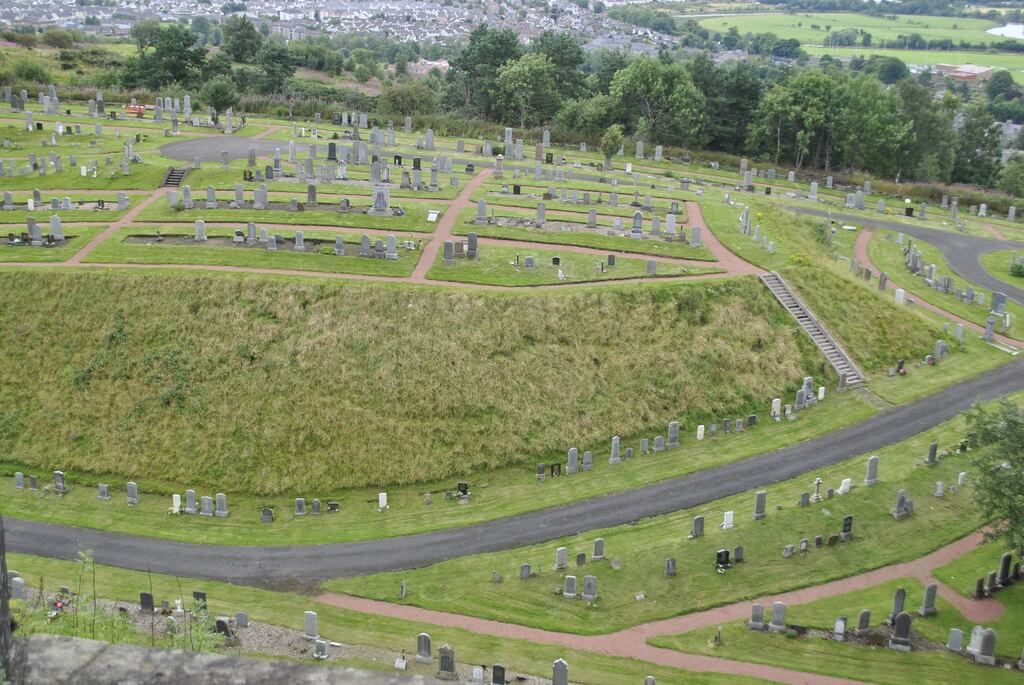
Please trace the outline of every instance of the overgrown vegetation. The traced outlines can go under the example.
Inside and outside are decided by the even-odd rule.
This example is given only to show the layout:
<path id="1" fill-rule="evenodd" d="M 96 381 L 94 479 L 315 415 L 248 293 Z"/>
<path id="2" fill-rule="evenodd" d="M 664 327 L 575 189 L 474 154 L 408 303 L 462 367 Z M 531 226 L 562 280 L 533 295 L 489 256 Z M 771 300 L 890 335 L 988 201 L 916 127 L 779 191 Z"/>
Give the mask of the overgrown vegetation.
<path id="1" fill-rule="evenodd" d="M 4 406 L 17 410 L 0 434 L 0 452 L 5 459 L 41 468 L 200 483 L 228 491 L 272 493 L 303 488 L 408 483 L 523 463 L 574 444 L 604 443 L 612 433 L 633 434 L 662 427 L 667 422 L 763 410 L 772 397 L 788 394 L 804 375 L 824 376 L 825 362 L 756 279 L 543 295 L 500 296 L 477 293 L 270 282 L 262 278 L 230 279 L 109 274 L 2 273 L 2 325 L 23 348 L 47 353 L 5 356 L 0 394 Z M 18 293 L 36 293 L 29 302 Z"/>

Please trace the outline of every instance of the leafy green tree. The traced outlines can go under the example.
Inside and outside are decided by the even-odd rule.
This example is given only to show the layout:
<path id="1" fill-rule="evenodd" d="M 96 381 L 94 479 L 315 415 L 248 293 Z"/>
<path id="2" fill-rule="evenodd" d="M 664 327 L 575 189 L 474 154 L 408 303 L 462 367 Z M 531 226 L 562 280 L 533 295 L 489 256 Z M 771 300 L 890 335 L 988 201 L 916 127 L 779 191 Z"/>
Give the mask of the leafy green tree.
<path id="1" fill-rule="evenodd" d="M 202 72 L 202 77 L 204 82 L 209 80 L 217 76 L 231 76 L 232 73 L 233 61 L 229 55 L 222 51 L 218 51 L 205 61 Z"/>
<path id="2" fill-rule="evenodd" d="M 42 34 L 42 42 L 51 47 L 63 49 L 70 49 L 74 47 L 74 40 L 72 34 L 68 31 L 56 28 L 49 28 Z"/>
<path id="3" fill-rule="evenodd" d="M 896 97 L 888 92 L 878 80 L 868 75 L 862 74 L 843 82 L 840 96 L 835 137 L 836 159 L 849 168 L 867 169 L 888 177 L 898 177 L 901 170 L 899 155 L 892 152 L 903 149 L 905 138 L 913 136 L 912 122 L 904 120 L 900 115 Z"/>
<path id="4" fill-rule="evenodd" d="M 196 35 L 180 24 L 173 24 L 161 28 L 158 34 L 153 38 L 152 49 L 135 58 L 129 59 L 122 71 L 122 85 L 129 88 L 143 87 L 152 90 L 174 83 L 185 85 L 192 83 L 200 74 L 205 61 L 205 50 L 196 45 Z"/>
<path id="5" fill-rule="evenodd" d="M 251 22 L 244 16 L 231 16 L 222 26 L 222 47 L 236 62 L 251 63 L 258 51 L 263 41 L 263 37 Z"/>
<path id="6" fill-rule="evenodd" d="M 584 76 L 580 69 L 586 60 L 586 55 L 579 40 L 568 33 L 562 33 L 546 30 L 534 39 L 531 44 L 531 51 L 547 56 L 555 68 L 555 83 L 562 98 L 569 99 L 579 97 L 585 91 Z"/>
<path id="7" fill-rule="evenodd" d="M 286 81 L 295 73 L 295 68 L 288 50 L 284 45 L 275 41 L 269 40 L 263 43 L 255 57 L 255 65 L 262 71 L 258 89 L 263 93 L 276 93 L 282 90 Z"/>
<path id="8" fill-rule="evenodd" d="M 233 80 L 227 76 L 218 76 L 206 82 L 199 94 L 200 100 L 214 109 L 213 122 L 219 122 L 219 114 L 238 104 L 240 98 Z"/>
<path id="9" fill-rule="evenodd" d="M 447 94 L 449 107 L 471 114 L 495 118 L 493 98 L 497 91 L 497 71 L 509 61 L 516 60 L 522 55 L 522 50 L 516 33 L 510 29 L 492 29 L 484 23 L 471 32 L 467 46 L 450 61 L 450 68 L 446 75 L 448 85 Z"/>
<path id="10" fill-rule="evenodd" d="M 1001 132 L 1000 127 L 982 103 L 972 103 L 965 108 L 962 115 L 963 122 L 959 132 L 952 178 L 954 182 L 968 183 L 990 187 L 998 169 L 998 159 L 1001 140 Z"/>
<path id="11" fill-rule="evenodd" d="M 618 151 L 623 144 L 625 139 L 623 128 L 620 124 L 612 124 L 605 132 L 600 141 L 600 146 L 604 159 L 605 169 L 611 169 L 612 158 Z"/>
<path id="12" fill-rule="evenodd" d="M 910 72 L 906 65 L 900 60 L 894 57 L 879 57 L 877 60 L 877 66 L 875 72 L 882 83 L 889 84 L 895 83 L 909 76 Z M 875 60 L 877 56 L 872 56 L 868 63 Z"/>
<path id="13" fill-rule="evenodd" d="M 997 178 L 996 185 L 997 189 L 1010 194 L 1018 198 L 1024 197 L 1024 156 L 1016 155 L 1009 160 L 1002 168 L 999 173 Z"/>
<path id="14" fill-rule="evenodd" d="M 615 75 L 612 82 L 610 93 L 615 100 L 619 111 L 625 114 L 625 119 L 642 137 L 662 143 L 698 147 L 707 141 L 706 127 L 707 121 L 705 97 L 693 83 L 688 73 L 677 63 L 667 64 L 655 59 L 645 57 L 636 60 Z"/>
<path id="15" fill-rule="evenodd" d="M 994 73 L 986 82 L 984 86 L 984 91 L 989 99 L 993 100 L 1017 91 L 1017 88 L 1011 74 L 1005 70 L 1001 70 Z"/>
<path id="16" fill-rule="evenodd" d="M 566 101 L 554 118 L 555 125 L 562 129 L 575 132 L 590 138 L 595 138 L 601 135 L 614 121 L 615 117 L 616 103 L 610 95 L 604 94 L 599 94 L 590 98 Z"/>
<path id="17" fill-rule="evenodd" d="M 209 43 L 212 26 L 208 18 L 200 15 L 201 16 L 193 16 L 190 23 L 190 30 L 199 37 L 199 43 L 203 45 Z"/>
<path id="18" fill-rule="evenodd" d="M 974 469 L 972 476 L 974 499 L 984 519 L 991 523 L 985 537 L 1002 542 L 1018 552 L 1024 549 L 1024 410 L 1009 400 L 1003 400 L 992 408 L 977 406 L 968 413 L 968 431 L 979 447 L 972 455 L 971 462 Z"/>
<path id="19" fill-rule="evenodd" d="M 496 80 L 497 90 L 495 94 L 496 104 L 495 110 L 505 122 L 524 128 L 541 124 L 550 120 L 558 110 L 560 103 L 560 97 L 555 77 L 555 66 L 546 55 L 538 53 L 530 53 L 507 63 L 499 69 Z"/>
<path id="20" fill-rule="evenodd" d="M 431 114 L 437 112 L 438 102 L 438 90 L 424 81 L 418 80 L 410 80 L 385 87 L 377 102 L 377 111 L 384 113 L 403 115 Z"/>
<path id="21" fill-rule="evenodd" d="M 159 21 L 155 20 L 144 20 L 135 24 L 131 30 L 131 35 L 135 43 L 140 56 L 144 53 L 146 49 L 155 45 L 157 37 L 162 29 Z"/>
<path id="22" fill-rule="evenodd" d="M 901 167 L 895 178 L 908 177 L 912 179 L 932 179 L 945 182 L 951 177 L 955 153 L 956 135 L 953 129 L 954 108 L 952 102 L 945 102 L 937 107 L 929 87 L 912 80 L 904 80 L 896 85 L 897 107 L 902 119 L 911 123 L 913 135 L 904 139 L 900 148 L 895 151 Z"/>
<path id="23" fill-rule="evenodd" d="M 629 65 L 629 57 L 625 52 L 619 51 L 601 50 L 596 54 L 597 66 L 594 72 L 594 88 L 597 92 L 604 93 L 608 93 L 610 89 L 612 81 L 616 73 Z"/>

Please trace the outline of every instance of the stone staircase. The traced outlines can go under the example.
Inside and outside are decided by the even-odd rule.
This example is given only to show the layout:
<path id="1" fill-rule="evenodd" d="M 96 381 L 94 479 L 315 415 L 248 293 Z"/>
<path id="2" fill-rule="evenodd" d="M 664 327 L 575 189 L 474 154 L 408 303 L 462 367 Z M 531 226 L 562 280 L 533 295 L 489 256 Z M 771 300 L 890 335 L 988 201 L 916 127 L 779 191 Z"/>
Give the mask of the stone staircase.
<path id="1" fill-rule="evenodd" d="M 181 183 L 188 172 L 187 168 L 180 169 L 182 168 L 169 167 L 161 185 L 163 187 L 180 187 Z"/>
<path id="2" fill-rule="evenodd" d="M 761 279 L 786 310 L 790 312 L 841 377 L 845 377 L 845 387 L 852 388 L 862 386 L 865 381 L 863 373 L 857 368 L 848 355 L 839 345 L 777 272 L 761 275 Z M 844 383 L 840 380 L 840 388 L 844 387 Z"/>

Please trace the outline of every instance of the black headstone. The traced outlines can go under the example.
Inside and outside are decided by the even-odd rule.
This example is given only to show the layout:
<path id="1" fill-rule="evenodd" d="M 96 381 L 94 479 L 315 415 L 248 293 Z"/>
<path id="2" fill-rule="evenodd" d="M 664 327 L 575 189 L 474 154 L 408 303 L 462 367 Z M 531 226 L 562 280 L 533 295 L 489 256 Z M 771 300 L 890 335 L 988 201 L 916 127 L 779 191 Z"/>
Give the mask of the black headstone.
<path id="1" fill-rule="evenodd" d="M 142 612 L 154 613 L 155 607 L 153 597 L 151 593 L 143 592 L 140 595 L 140 608 Z"/>
<path id="2" fill-rule="evenodd" d="M 496 663 L 492 668 L 492 674 L 491 685 L 506 685 L 506 681 L 505 666 Z"/>
<path id="3" fill-rule="evenodd" d="M 731 566 L 730 561 L 730 553 L 728 549 L 719 549 L 716 554 L 716 566 L 721 567 L 727 567 Z"/>
<path id="4" fill-rule="evenodd" d="M 843 518 L 843 523 L 842 532 L 845 534 L 852 532 L 853 520 L 853 515 L 849 515 Z"/>
<path id="5" fill-rule="evenodd" d="M 193 591 L 193 597 L 195 605 L 195 610 L 200 611 L 205 611 L 207 606 L 207 596 L 205 592 L 199 591 Z"/>

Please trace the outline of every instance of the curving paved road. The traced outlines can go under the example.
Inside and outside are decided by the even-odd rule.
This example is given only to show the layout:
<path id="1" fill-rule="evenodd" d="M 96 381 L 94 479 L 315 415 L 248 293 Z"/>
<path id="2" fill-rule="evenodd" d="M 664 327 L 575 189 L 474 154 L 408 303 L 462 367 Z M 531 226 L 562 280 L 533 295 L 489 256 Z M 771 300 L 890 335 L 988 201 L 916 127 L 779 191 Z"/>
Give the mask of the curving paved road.
<path id="1" fill-rule="evenodd" d="M 452 558 L 539 543 L 590 530 L 605 528 L 702 504 L 799 475 L 913 436 L 959 414 L 977 400 L 992 399 L 1024 388 L 1024 357 L 916 402 L 888 410 L 858 424 L 797 445 L 637 489 L 470 526 L 417 535 L 363 542 L 283 547 L 237 547 L 181 543 L 12 519 L 6 521 L 8 546 L 11 551 L 72 560 L 79 550 L 92 549 L 98 563 L 135 569 L 253 584 L 274 584 L 419 567 Z"/>
<path id="2" fill-rule="evenodd" d="M 897 222 L 855 215 L 832 212 L 832 218 L 856 224 L 899 231 L 932 244 L 941 251 L 950 267 L 958 274 L 966 280 L 994 291 L 1002 292 L 1018 304 L 1024 305 L 1024 289 L 993 277 L 980 263 L 980 256 L 989 252 L 1018 248 L 1024 248 L 1024 242 L 1000 240 L 923 227 L 917 227 Z M 793 208 L 795 213 L 824 217 L 828 215 L 828 210 L 804 208 Z"/>

